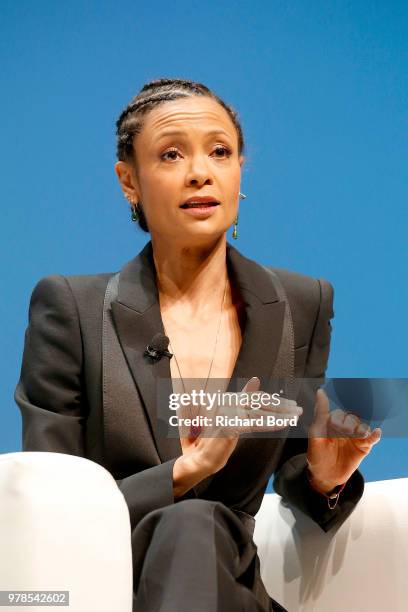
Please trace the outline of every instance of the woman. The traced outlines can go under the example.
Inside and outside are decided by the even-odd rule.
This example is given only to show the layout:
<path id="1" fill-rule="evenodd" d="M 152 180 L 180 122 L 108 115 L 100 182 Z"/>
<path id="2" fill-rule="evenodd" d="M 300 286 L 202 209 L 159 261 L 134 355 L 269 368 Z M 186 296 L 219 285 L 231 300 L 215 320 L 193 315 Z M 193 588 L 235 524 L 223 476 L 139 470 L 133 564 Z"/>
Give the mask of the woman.
<path id="1" fill-rule="evenodd" d="M 188 80 L 162 79 L 146 84 L 117 120 L 118 141 L 116 171 L 122 189 L 131 206 L 131 217 L 152 238 L 138 255 L 122 267 L 119 276 L 112 273 L 72 276 L 51 275 L 41 279 L 32 292 L 21 374 L 14 396 L 23 416 L 23 450 L 64 452 L 93 459 L 111 471 L 126 499 L 131 517 L 134 570 L 134 610 L 193 611 L 284 610 L 267 594 L 260 577 L 259 560 L 252 537 L 254 520 L 271 474 L 275 472 L 274 489 L 327 530 L 344 522 L 363 493 L 363 479 L 356 467 L 380 437 L 380 430 L 369 431 L 356 417 L 336 411 L 329 416 L 327 398 L 321 390 L 317 393 L 315 418 L 309 430 L 309 439 L 277 436 L 243 438 L 238 434 L 208 437 L 199 428 L 186 437 L 172 438 L 162 435 L 156 413 L 156 390 L 159 379 L 243 379 L 248 381 L 244 389 L 256 391 L 274 374 L 320 379 L 325 374 L 329 351 L 333 296 L 331 283 L 284 270 L 271 271 L 247 258 L 227 242 L 226 233 L 233 222 L 237 232 L 239 191 L 244 144 L 242 130 L 235 111 L 205 86 Z M 170 339 L 169 354 L 156 344 L 158 332 Z M 299 415 L 295 402 L 288 403 L 284 414 Z M 282 348 L 288 345 L 291 333 L 294 362 Z M 300 420 L 309 425 L 314 417 L 305 411 Z M 110 367 L 102 358 L 109 346 Z M 345 437 L 352 432 L 362 437 Z"/>

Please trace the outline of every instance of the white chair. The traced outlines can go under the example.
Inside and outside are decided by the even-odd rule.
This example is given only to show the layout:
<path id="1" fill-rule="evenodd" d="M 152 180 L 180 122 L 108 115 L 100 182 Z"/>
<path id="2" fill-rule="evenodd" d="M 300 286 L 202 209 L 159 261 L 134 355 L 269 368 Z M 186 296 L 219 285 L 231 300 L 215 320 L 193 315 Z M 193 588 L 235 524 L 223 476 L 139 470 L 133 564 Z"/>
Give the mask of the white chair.
<path id="1" fill-rule="evenodd" d="M 0 590 L 37 591 L 70 591 L 70 612 L 132 612 L 132 564 L 129 514 L 125 501 L 112 476 L 103 467 L 86 459 L 63 454 L 26 452 L 0 455 Z M 288 508 L 277 494 L 266 494 L 257 516 L 254 537 L 261 560 L 261 573 L 268 592 L 291 612 L 384 612 L 405 612 L 408 606 L 408 478 L 366 483 L 363 497 L 352 514 L 336 532 L 326 533 L 302 512 Z M 31 606 L 30 610 L 39 612 L 44 607 Z M 0 610 L 15 610 L 15 606 L 6 606 Z"/>
<path id="2" fill-rule="evenodd" d="M 132 567 L 130 521 L 127 505 L 111 474 L 101 466 L 86 459 L 58 453 L 38 452 L 19 452 L 0 455 L 0 591 L 69 591 L 69 612 L 132 612 Z M 30 606 L 29 610 L 36 611 L 44 610 L 44 606 Z M 0 610 L 17 610 L 15 606 L 5 606 Z"/>
<path id="3" fill-rule="evenodd" d="M 277 494 L 266 494 L 256 518 L 254 537 L 261 561 L 261 574 L 268 592 L 290 612 L 381 612 L 388 610 L 395 612 L 407 612 L 408 603 L 408 478 L 365 483 L 364 494 L 354 511 L 335 533 L 325 532 L 309 518 L 299 511 L 290 509 Z"/>

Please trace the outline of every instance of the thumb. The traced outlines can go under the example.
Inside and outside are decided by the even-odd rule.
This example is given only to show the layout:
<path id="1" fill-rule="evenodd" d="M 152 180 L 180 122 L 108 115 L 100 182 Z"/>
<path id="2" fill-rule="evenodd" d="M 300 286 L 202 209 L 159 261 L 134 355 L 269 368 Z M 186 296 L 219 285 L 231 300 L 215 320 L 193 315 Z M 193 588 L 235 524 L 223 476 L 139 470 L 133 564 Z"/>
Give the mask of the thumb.
<path id="1" fill-rule="evenodd" d="M 247 383 L 245 385 L 242 390 L 243 392 L 258 391 L 259 389 L 260 383 L 260 379 L 257 377 L 251 377 Z"/>
<path id="2" fill-rule="evenodd" d="M 317 391 L 316 396 L 314 416 L 314 420 L 311 427 L 314 435 L 326 436 L 327 421 L 329 413 L 329 400 L 327 395 L 323 389 L 319 388 Z"/>

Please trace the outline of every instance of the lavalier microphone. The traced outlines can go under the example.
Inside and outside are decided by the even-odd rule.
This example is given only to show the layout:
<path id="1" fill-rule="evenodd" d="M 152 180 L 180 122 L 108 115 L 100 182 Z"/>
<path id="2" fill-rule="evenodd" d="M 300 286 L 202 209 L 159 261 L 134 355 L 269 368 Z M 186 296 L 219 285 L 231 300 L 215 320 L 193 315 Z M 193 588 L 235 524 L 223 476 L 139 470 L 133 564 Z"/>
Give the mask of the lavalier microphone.
<path id="1" fill-rule="evenodd" d="M 146 348 L 143 355 L 150 357 L 154 361 L 158 361 L 164 356 L 170 358 L 174 355 L 168 351 L 169 339 L 167 336 L 162 333 L 155 334 L 150 343 Z"/>

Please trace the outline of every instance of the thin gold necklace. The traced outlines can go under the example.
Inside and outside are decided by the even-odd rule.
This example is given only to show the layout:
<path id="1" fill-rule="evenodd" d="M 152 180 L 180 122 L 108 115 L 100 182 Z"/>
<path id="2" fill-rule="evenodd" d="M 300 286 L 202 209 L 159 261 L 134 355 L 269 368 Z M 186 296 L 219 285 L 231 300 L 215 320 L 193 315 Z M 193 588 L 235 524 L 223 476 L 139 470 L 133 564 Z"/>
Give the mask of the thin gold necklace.
<path id="1" fill-rule="evenodd" d="M 228 282 L 228 274 L 227 274 L 221 306 L 217 329 L 217 332 L 214 345 L 213 352 L 207 377 L 205 382 L 204 393 L 205 393 L 212 368 L 215 356 L 218 339 L 219 335 L 222 316 Z M 171 348 L 171 351 L 174 356 L 176 364 L 180 379 L 182 383 L 184 393 L 186 392 L 184 382 L 176 355 L 169 337 L 169 344 Z M 202 429 L 200 425 L 198 426 L 190 425 L 190 437 L 195 438 L 199 436 Z M 166 336 L 168 336 L 166 329 L 163 322 L 164 331 Z M 190 406 L 190 415 L 192 419 L 192 411 Z"/>

